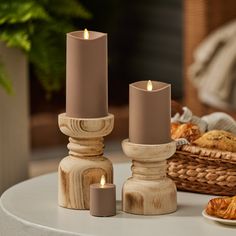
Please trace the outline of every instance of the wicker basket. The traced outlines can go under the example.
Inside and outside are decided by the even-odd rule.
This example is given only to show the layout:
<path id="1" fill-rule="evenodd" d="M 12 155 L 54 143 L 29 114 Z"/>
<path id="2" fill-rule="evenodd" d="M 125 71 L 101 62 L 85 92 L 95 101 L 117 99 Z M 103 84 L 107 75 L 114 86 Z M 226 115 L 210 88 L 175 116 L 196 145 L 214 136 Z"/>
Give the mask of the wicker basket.
<path id="1" fill-rule="evenodd" d="M 184 145 L 177 149 L 176 153 L 168 160 L 168 176 L 175 181 L 176 185 L 179 190 L 187 190 L 187 191 L 203 193 L 219 195 L 236 195 L 236 153 L 229 152 L 225 152 L 217 150 L 202 148 L 195 146 L 188 145 Z"/>

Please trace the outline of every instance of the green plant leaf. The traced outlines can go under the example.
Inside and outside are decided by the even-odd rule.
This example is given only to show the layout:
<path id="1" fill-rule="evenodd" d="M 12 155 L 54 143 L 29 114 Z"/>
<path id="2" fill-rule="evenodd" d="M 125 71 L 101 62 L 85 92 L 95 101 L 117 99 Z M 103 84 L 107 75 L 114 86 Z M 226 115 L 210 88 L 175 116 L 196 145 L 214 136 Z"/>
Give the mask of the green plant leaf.
<path id="1" fill-rule="evenodd" d="M 56 23 L 52 25 L 43 24 L 39 27 L 37 29 L 32 37 L 32 48 L 29 55 L 29 58 L 34 67 L 34 70 L 39 80 L 42 85 L 48 92 L 57 91 L 62 87 L 65 76 L 65 33 L 60 31 L 66 28 L 60 27 L 62 23 L 58 23 L 54 22 Z M 70 24 L 66 26 L 70 28 Z"/>
<path id="2" fill-rule="evenodd" d="M 62 0 L 48 0 L 50 1 L 45 1 L 47 6 L 47 10 L 51 13 L 53 13 L 51 15 L 55 16 L 71 18 L 74 17 L 78 17 L 84 19 L 91 19 L 92 15 L 83 5 L 76 0 L 66 0 L 68 1 Z"/>
<path id="3" fill-rule="evenodd" d="M 0 32 L 0 40 L 4 41 L 8 47 L 14 47 L 22 49 L 25 51 L 29 51 L 31 47 L 31 43 L 29 37 L 29 33 L 24 29 L 15 29 L 17 30 L 11 29 L 5 29 Z"/>
<path id="4" fill-rule="evenodd" d="M 4 67 L 2 63 L 0 63 L 0 84 L 3 88 L 8 94 L 13 94 L 13 88 L 11 80 L 9 79 Z"/>
<path id="5" fill-rule="evenodd" d="M 5 1 L 0 3 L 0 9 L 1 15 L 0 20 L 0 24 L 8 23 L 9 24 L 22 23 L 31 20 L 36 19 L 49 20 L 50 18 L 49 16 L 43 7 L 38 4 L 37 1 L 28 0 L 24 1 L 11 1 L 11 0 L 8 2 Z"/>

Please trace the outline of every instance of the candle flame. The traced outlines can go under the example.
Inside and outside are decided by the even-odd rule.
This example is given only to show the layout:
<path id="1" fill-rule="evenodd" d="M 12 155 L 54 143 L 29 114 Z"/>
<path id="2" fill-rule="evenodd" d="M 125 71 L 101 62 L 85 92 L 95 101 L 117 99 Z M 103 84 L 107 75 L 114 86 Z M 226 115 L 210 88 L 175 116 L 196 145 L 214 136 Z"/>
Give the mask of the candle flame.
<path id="1" fill-rule="evenodd" d="M 152 91 L 153 90 L 153 86 L 151 81 L 150 79 L 147 83 L 147 89 L 148 91 Z"/>
<path id="2" fill-rule="evenodd" d="M 106 181 L 105 176 L 103 174 L 100 181 L 101 186 L 103 187 L 105 185 Z"/>
<path id="3" fill-rule="evenodd" d="M 84 39 L 89 39 L 89 33 L 87 29 L 85 27 L 84 34 Z"/>

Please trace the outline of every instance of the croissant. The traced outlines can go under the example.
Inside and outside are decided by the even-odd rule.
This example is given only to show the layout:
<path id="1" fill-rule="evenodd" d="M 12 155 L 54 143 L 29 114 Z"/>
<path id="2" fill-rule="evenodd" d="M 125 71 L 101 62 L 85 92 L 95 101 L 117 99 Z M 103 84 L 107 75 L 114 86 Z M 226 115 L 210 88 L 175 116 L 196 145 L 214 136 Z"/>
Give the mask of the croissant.
<path id="1" fill-rule="evenodd" d="M 222 218 L 227 219 L 236 219 L 236 196 L 232 198 L 232 200 L 225 211 L 223 212 L 222 213 Z"/>
<path id="2" fill-rule="evenodd" d="M 176 139 L 183 138 L 187 139 L 190 143 L 197 139 L 201 136 L 201 133 L 199 127 L 195 124 L 190 123 L 182 124 L 176 123 L 172 123 L 171 126 L 171 135 L 172 139 Z"/>
<path id="3" fill-rule="evenodd" d="M 206 209 L 207 214 L 221 218 L 226 219 L 232 219 L 230 220 L 236 219 L 236 196 L 232 197 L 230 197 L 216 198 L 212 199 L 209 201 L 207 206 Z"/>

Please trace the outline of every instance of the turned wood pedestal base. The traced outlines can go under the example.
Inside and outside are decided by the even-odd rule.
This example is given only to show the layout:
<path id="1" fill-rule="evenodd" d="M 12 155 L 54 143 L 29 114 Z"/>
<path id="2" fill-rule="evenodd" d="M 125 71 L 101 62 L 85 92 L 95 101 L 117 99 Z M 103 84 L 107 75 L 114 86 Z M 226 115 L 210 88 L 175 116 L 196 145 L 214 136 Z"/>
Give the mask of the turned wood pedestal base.
<path id="1" fill-rule="evenodd" d="M 176 149 L 176 144 L 173 142 L 157 145 L 145 145 L 132 143 L 127 139 L 122 142 L 122 147 L 125 154 L 132 159 L 132 177 L 127 180 L 123 185 L 122 200 L 123 211 L 134 214 L 147 215 L 157 215 L 170 213 L 176 211 L 177 207 L 176 187 L 173 181 L 166 177 L 166 171 L 167 165 L 166 160 L 174 154 Z"/>
<path id="2" fill-rule="evenodd" d="M 59 164 L 58 173 L 59 184 L 58 189 L 58 203 L 61 207 L 76 209 L 89 209 L 89 185 L 95 183 L 99 183 L 102 175 L 105 175 L 107 183 L 113 183 L 113 168 L 110 160 L 103 156 L 104 143 L 103 142 L 103 137 L 107 135 L 112 131 L 114 123 L 114 117 L 111 113 L 106 117 L 94 119 L 84 119 L 67 117 L 64 113 L 59 115 L 58 119 L 61 132 L 70 137 L 68 146 L 69 152 L 69 156 L 65 157 Z"/>

